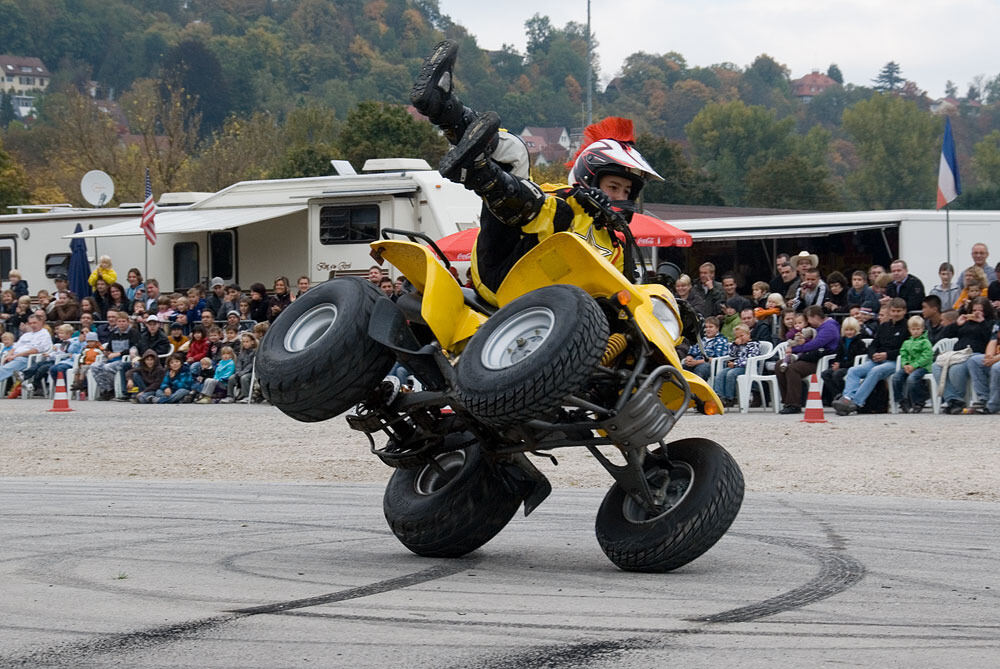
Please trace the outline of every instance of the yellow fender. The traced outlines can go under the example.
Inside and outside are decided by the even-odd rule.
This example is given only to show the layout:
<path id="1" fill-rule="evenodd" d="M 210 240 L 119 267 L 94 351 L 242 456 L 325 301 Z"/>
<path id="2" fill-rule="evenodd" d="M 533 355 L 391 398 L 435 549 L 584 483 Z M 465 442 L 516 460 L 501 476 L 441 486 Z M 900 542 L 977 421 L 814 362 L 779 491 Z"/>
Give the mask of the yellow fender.
<path id="1" fill-rule="evenodd" d="M 723 413 L 722 403 L 711 387 L 704 380 L 683 368 L 675 348 L 680 339 L 673 340 L 653 312 L 654 300 L 658 299 L 666 303 L 680 325 L 681 321 L 675 298 L 667 288 L 658 284 L 633 285 L 589 244 L 576 234 L 561 231 L 548 237 L 532 249 L 515 264 L 496 293 L 498 305 L 502 306 L 535 289 L 552 284 L 568 284 L 577 286 L 594 296 L 613 298 L 630 310 L 641 330 L 669 364 L 681 370 L 694 395 L 705 404 L 706 413 L 719 414 Z M 684 394 L 670 384 L 664 384 L 660 399 L 671 409 L 678 409 Z"/>
<path id="2" fill-rule="evenodd" d="M 422 295 L 421 315 L 433 332 L 443 349 L 454 353 L 485 322 L 486 317 L 467 306 L 460 286 L 452 275 L 440 262 L 430 249 L 414 242 L 394 240 L 382 240 L 370 243 L 376 258 L 387 260 L 401 272 L 416 288 Z"/>

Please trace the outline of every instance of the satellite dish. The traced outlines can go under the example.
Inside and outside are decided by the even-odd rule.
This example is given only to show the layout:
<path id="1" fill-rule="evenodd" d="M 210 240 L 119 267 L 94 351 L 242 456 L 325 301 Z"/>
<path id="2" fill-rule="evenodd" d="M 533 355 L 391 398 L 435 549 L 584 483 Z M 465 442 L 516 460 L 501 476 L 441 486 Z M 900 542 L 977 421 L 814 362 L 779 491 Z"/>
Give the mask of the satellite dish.
<path id="1" fill-rule="evenodd" d="M 105 172 L 98 170 L 91 170 L 85 174 L 81 181 L 80 187 L 82 195 L 87 202 L 96 207 L 101 207 L 108 203 L 114 195 L 115 190 L 112 178 Z"/>

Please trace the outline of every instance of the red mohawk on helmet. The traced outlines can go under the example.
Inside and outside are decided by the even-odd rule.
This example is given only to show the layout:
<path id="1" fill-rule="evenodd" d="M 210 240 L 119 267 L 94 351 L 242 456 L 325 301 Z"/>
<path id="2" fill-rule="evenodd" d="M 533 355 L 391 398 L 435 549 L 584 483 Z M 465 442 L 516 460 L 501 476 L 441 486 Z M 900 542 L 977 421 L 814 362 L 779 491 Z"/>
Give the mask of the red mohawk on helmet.
<path id="1" fill-rule="evenodd" d="M 566 168 L 572 168 L 577 158 L 591 144 L 602 139 L 611 139 L 630 144 L 634 144 L 634 129 L 632 120 L 620 117 L 608 117 L 599 122 L 586 127 L 580 148 L 570 161 L 566 163 Z"/>

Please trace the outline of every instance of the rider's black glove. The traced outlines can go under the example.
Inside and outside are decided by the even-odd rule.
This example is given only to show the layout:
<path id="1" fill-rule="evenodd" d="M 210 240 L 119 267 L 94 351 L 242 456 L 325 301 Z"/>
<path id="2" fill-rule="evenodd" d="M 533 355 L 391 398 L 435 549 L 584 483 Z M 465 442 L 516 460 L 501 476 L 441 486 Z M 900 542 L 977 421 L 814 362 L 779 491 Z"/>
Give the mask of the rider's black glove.
<path id="1" fill-rule="evenodd" d="M 589 215 L 597 222 L 603 222 L 611 211 L 611 202 L 608 196 L 598 188 L 578 186 L 573 193 L 576 200 L 588 215 Z"/>

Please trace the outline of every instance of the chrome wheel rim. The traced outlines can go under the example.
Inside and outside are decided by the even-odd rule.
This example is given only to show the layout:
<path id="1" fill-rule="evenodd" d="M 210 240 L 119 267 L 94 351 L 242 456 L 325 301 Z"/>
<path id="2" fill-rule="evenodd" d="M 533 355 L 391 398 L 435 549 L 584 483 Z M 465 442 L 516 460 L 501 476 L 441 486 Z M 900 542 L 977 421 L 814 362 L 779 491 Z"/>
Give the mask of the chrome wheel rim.
<path id="1" fill-rule="evenodd" d="M 334 327 L 338 314 L 338 308 L 332 304 L 320 304 L 303 313 L 292 325 L 284 337 L 284 348 L 289 352 L 301 352 L 314 344 Z"/>

